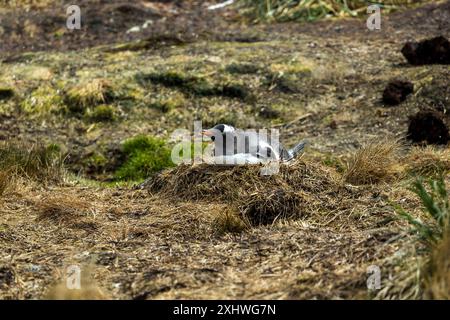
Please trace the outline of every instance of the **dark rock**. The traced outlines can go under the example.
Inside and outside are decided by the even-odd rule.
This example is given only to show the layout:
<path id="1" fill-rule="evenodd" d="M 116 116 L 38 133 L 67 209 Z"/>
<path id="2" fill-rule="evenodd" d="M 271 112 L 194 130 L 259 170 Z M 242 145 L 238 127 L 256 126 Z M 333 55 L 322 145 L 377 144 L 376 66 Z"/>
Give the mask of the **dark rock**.
<path id="1" fill-rule="evenodd" d="M 383 103 L 390 105 L 396 105 L 404 101 L 409 94 L 413 93 L 414 89 L 414 86 L 410 81 L 394 80 L 389 82 L 385 89 L 383 93 Z"/>
<path id="2" fill-rule="evenodd" d="M 410 139 L 414 142 L 420 143 L 421 142 L 425 142 L 429 144 L 447 144 L 450 138 L 449 122 L 445 114 L 439 112 L 434 110 L 423 110 L 414 115 L 410 119 L 407 136 Z"/>
<path id="3" fill-rule="evenodd" d="M 407 42 L 404 46 L 401 51 L 404 56 L 410 64 L 414 65 L 437 64 L 450 64 L 450 43 L 444 36 L 439 36 L 434 38 L 421 41 L 422 42 Z"/>
<path id="4" fill-rule="evenodd" d="M 12 98 L 14 95 L 14 91 L 12 89 L 8 88 L 1 88 L 0 86 L 0 100 L 6 100 Z"/>
<path id="5" fill-rule="evenodd" d="M 5 266 L 1 266 L 0 269 L 0 288 L 3 286 L 7 285 L 8 286 L 12 284 L 14 282 L 15 278 L 13 270 L 10 268 Z"/>

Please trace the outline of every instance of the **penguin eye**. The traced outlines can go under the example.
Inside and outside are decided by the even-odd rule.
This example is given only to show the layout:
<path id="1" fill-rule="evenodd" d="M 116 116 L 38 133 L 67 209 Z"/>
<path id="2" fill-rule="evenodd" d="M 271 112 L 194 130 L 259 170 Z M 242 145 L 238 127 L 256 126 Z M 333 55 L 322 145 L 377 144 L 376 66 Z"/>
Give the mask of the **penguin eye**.
<path id="1" fill-rule="evenodd" d="M 215 141 L 215 136 L 211 136 L 211 141 Z"/>

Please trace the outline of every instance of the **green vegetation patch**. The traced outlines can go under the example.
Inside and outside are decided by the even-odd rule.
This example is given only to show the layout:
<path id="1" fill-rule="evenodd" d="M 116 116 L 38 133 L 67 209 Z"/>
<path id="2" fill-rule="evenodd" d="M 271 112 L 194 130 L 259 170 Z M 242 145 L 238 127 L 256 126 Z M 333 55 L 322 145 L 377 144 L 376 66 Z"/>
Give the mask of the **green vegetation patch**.
<path id="1" fill-rule="evenodd" d="M 93 122 L 109 122 L 117 120 L 117 113 L 114 107 L 110 105 L 100 105 L 95 107 L 91 110 L 87 111 L 86 115 L 87 119 Z"/>
<path id="2" fill-rule="evenodd" d="M 442 240 L 444 234 L 450 226 L 450 205 L 448 193 L 443 176 L 436 180 L 429 178 L 427 185 L 420 178 L 415 181 L 410 189 L 413 192 L 418 196 L 421 201 L 423 207 L 423 211 L 431 218 L 429 222 L 422 222 L 421 220 L 417 219 L 398 205 L 394 204 L 397 213 L 411 225 L 416 233 L 419 234 L 421 240 L 428 244 L 430 246 Z"/>
<path id="3" fill-rule="evenodd" d="M 39 114 L 56 113 L 62 111 L 64 108 L 64 104 L 63 99 L 59 91 L 53 87 L 44 85 L 39 87 L 31 92 L 31 94 L 22 101 L 20 105 L 21 109 L 27 113 L 34 114 Z"/>
<path id="4" fill-rule="evenodd" d="M 142 180 L 148 177 L 152 174 L 166 168 L 174 166 L 174 165 L 171 159 L 171 149 L 166 144 L 165 140 L 149 136 L 141 135 L 125 141 L 123 145 L 123 151 L 126 156 L 125 163 L 117 170 L 115 175 L 118 180 Z"/>

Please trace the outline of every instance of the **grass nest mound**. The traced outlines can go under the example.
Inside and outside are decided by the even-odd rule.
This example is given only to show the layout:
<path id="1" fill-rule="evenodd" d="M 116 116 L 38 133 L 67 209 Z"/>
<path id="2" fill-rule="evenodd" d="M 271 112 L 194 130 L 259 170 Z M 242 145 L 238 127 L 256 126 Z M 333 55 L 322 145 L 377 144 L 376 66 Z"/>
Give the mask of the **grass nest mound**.
<path id="1" fill-rule="evenodd" d="M 239 206 L 239 210 L 245 220 L 246 220 L 252 225 L 264 225 L 271 224 L 280 219 L 299 218 L 308 214 L 310 210 L 310 204 L 308 200 L 308 195 L 304 193 L 298 192 L 288 189 L 279 188 L 266 193 L 260 193 L 256 192 L 242 198 Z"/>
<path id="2" fill-rule="evenodd" d="M 158 193 L 171 198 L 192 201 L 199 200 L 213 202 L 224 202 L 238 209 L 243 219 L 253 225 L 270 224 L 279 219 L 301 217 L 306 215 L 314 210 L 314 203 L 320 202 L 326 204 L 329 196 L 336 196 L 345 188 L 341 183 L 341 178 L 335 171 L 313 162 L 298 160 L 288 165 L 281 163 L 279 173 L 266 176 L 261 174 L 260 170 L 262 166 L 257 165 L 235 166 L 222 166 L 205 164 L 195 165 L 181 165 L 171 169 L 163 171 L 149 179 L 144 186 L 152 193 Z"/>

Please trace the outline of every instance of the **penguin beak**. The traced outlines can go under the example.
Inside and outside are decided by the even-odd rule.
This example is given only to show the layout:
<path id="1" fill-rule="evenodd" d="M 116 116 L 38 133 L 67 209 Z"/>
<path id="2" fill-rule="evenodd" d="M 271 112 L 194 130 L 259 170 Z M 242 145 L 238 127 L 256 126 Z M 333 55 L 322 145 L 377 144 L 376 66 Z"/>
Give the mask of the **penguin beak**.
<path id="1" fill-rule="evenodd" d="M 215 133 L 211 131 L 213 130 L 203 130 L 202 133 L 204 136 L 212 137 L 214 134 Z"/>

